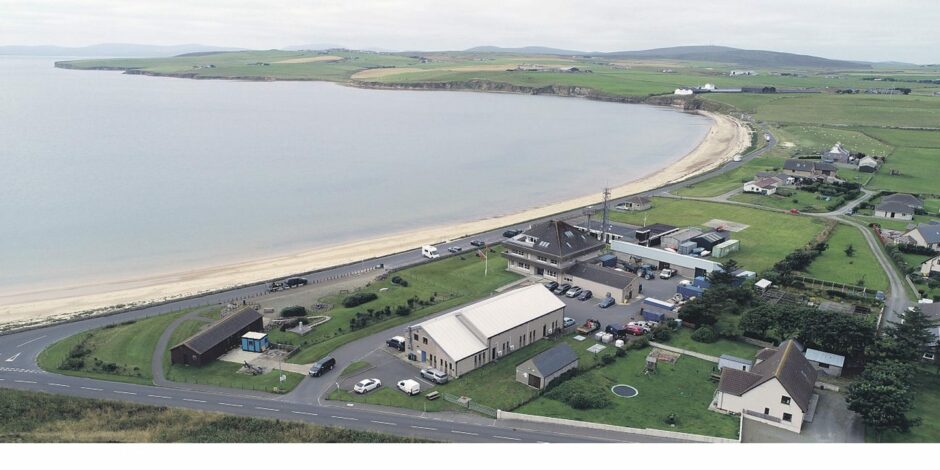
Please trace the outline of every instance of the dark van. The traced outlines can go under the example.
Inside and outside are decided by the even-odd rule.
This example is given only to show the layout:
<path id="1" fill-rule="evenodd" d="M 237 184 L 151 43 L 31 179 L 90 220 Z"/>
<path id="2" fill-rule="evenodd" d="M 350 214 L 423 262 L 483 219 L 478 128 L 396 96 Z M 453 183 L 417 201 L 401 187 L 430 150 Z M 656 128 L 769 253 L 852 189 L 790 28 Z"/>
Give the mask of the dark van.
<path id="1" fill-rule="evenodd" d="M 314 377 L 318 377 L 334 368 L 336 363 L 335 359 L 331 357 L 327 357 L 317 361 L 313 364 L 309 370 L 309 376 Z"/>
<path id="2" fill-rule="evenodd" d="M 308 280 L 305 278 L 296 277 L 287 279 L 285 283 L 288 288 L 291 288 L 308 284 Z"/>

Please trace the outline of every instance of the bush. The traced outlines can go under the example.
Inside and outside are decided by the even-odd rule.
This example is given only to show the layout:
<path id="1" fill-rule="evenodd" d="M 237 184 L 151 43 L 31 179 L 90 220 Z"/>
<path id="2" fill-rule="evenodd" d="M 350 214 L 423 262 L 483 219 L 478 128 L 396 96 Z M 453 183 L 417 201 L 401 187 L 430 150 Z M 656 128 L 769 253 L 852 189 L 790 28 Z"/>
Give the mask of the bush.
<path id="1" fill-rule="evenodd" d="M 364 292 L 351 295 L 343 299 L 342 304 L 344 307 L 349 308 L 355 307 L 374 300 L 378 298 L 377 294 L 369 292 Z"/>
<path id="2" fill-rule="evenodd" d="M 613 363 L 615 360 L 615 356 L 612 354 L 606 354 L 601 357 L 601 361 L 604 365 L 608 365 Z"/>
<path id="3" fill-rule="evenodd" d="M 280 316 L 285 318 L 292 317 L 302 317 L 307 315 L 307 311 L 305 307 L 301 306 L 289 306 L 291 307 L 286 307 L 281 310 Z"/>
<path id="4" fill-rule="evenodd" d="M 594 384 L 576 381 L 567 381 L 551 390 L 545 395 L 549 398 L 560 401 L 575 409 L 581 410 L 606 408 L 612 404 L 610 394 L 605 387 Z"/>
<path id="5" fill-rule="evenodd" d="M 63 361 L 64 362 L 60 365 L 60 369 L 67 370 L 80 370 L 84 368 L 85 362 L 83 358 L 69 357 Z"/>
<path id="6" fill-rule="evenodd" d="M 626 349 L 621 348 L 617 348 L 616 353 L 615 353 L 617 357 L 624 357 L 628 354 L 627 353 Z"/>
<path id="7" fill-rule="evenodd" d="M 645 336 L 643 336 L 638 339 L 627 343 L 627 349 L 634 350 L 644 349 L 649 346 L 649 339 Z"/>
<path id="8" fill-rule="evenodd" d="M 398 305 L 395 310 L 395 314 L 401 316 L 406 316 L 411 314 L 412 313 L 412 309 L 406 305 Z"/>
<path id="9" fill-rule="evenodd" d="M 392 283 L 399 285 L 402 287 L 408 287 L 409 285 L 408 281 L 404 279 L 399 276 L 394 276 L 391 280 Z"/>
<path id="10" fill-rule="evenodd" d="M 718 336 L 714 330 L 710 327 L 699 327 L 691 336 L 692 340 L 703 343 L 713 343 L 718 340 Z"/>

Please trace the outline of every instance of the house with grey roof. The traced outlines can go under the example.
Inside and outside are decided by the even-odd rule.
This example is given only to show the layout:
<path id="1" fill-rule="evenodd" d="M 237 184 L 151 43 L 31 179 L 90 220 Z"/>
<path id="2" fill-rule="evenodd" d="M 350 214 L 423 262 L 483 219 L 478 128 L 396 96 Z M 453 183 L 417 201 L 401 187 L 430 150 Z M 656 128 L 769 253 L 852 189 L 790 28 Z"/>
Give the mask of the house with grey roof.
<path id="1" fill-rule="evenodd" d="M 784 163 L 784 173 L 788 175 L 804 178 L 817 178 L 834 177 L 838 169 L 832 164 L 816 160 L 792 159 L 787 159 Z"/>
<path id="2" fill-rule="evenodd" d="M 561 282 L 563 275 L 577 263 L 595 258 L 605 249 L 605 243 L 563 221 L 550 220 L 534 224 L 520 234 L 505 241 L 503 256 L 508 259 L 508 270 L 527 276 L 537 276 Z"/>
<path id="3" fill-rule="evenodd" d="M 901 193 L 895 193 L 882 197 L 881 202 L 888 202 L 903 204 L 913 209 L 923 209 L 924 205 L 924 201 L 921 199 L 911 194 Z"/>
<path id="4" fill-rule="evenodd" d="M 940 221 L 933 220 L 926 223 L 921 223 L 912 229 L 902 235 L 901 239 L 909 239 L 914 245 L 930 248 L 934 250 L 940 250 Z"/>
<path id="5" fill-rule="evenodd" d="M 563 280 L 584 289 L 590 290 L 595 297 L 605 297 L 610 294 L 619 303 L 627 303 L 639 294 L 639 277 L 631 273 L 584 262 L 580 262 L 573 267 L 564 275 Z"/>
<path id="6" fill-rule="evenodd" d="M 882 218 L 900 220 L 913 220 L 915 210 L 908 205 L 901 202 L 889 201 L 883 200 L 875 207 L 874 216 Z"/>
<path id="7" fill-rule="evenodd" d="M 766 195 L 770 195 L 775 194 L 780 183 L 777 178 L 769 177 L 765 178 L 755 179 L 744 184 L 743 191 L 747 193 L 752 193 Z"/>
<path id="8" fill-rule="evenodd" d="M 729 413 L 742 415 L 746 418 L 799 433 L 805 416 L 813 416 L 818 398 L 813 393 L 817 377 L 817 371 L 804 355 L 800 344 L 793 339 L 782 342 L 776 349 L 766 349 L 757 355 L 754 365 L 747 371 L 731 367 L 722 368 L 719 385 L 712 404 L 715 409 Z"/>
<path id="9" fill-rule="evenodd" d="M 920 273 L 925 277 L 929 277 L 940 278 L 940 256 L 936 256 L 923 262 L 920 267 Z"/>
<path id="10" fill-rule="evenodd" d="M 578 367 L 578 357 L 575 351 L 566 343 L 562 343 L 549 349 L 518 365 L 516 369 L 516 381 L 542 391 L 554 380 L 567 371 Z"/>
<path id="11" fill-rule="evenodd" d="M 627 199 L 623 202 L 615 206 L 615 210 L 628 211 L 641 211 L 650 209 L 652 206 L 652 199 L 647 197 L 635 196 Z"/>
<path id="12" fill-rule="evenodd" d="M 849 163 L 851 159 L 851 153 L 842 146 L 841 142 L 837 142 L 830 150 L 822 155 L 822 161 L 830 163 Z"/>
<path id="13" fill-rule="evenodd" d="M 878 160 L 874 158 L 869 156 L 865 156 L 859 160 L 858 164 L 858 168 L 859 172 L 870 173 L 874 173 L 879 166 Z"/>

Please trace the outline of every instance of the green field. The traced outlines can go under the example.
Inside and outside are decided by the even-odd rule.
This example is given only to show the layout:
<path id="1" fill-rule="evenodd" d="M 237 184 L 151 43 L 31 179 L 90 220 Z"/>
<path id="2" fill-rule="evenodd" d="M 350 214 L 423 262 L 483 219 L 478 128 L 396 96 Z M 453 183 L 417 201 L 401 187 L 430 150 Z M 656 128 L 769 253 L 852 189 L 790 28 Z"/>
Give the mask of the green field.
<path id="1" fill-rule="evenodd" d="M 867 243 L 862 233 L 856 228 L 845 225 L 839 225 L 832 234 L 828 242 L 829 248 L 811 264 L 806 274 L 814 278 L 853 285 L 862 285 L 870 289 L 887 291 L 889 285 L 887 275 L 881 267 Z M 850 244 L 855 250 L 853 257 L 848 257 L 844 251 Z"/>
<path id="2" fill-rule="evenodd" d="M 682 328 L 673 334 L 669 341 L 664 343 L 670 346 L 713 356 L 718 357 L 723 354 L 727 354 L 745 359 L 752 359 L 761 348 L 747 343 L 725 339 L 723 338 L 713 343 L 703 343 L 692 340 L 691 336 L 694 331 L 688 328 Z"/>
<path id="3" fill-rule="evenodd" d="M 741 240 L 741 250 L 730 256 L 746 269 L 759 272 L 770 268 L 773 264 L 782 259 L 790 252 L 803 246 L 812 240 L 824 227 L 823 222 L 814 218 L 771 212 L 763 210 L 717 203 L 688 200 L 680 200 L 665 198 L 654 198 L 652 209 L 637 213 L 612 212 L 610 217 L 612 221 L 642 225 L 645 218 L 647 223 L 663 223 L 681 227 L 698 225 L 713 219 L 719 219 L 746 224 L 750 226 L 742 231 L 730 234 L 730 238 Z"/>
<path id="4" fill-rule="evenodd" d="M 788 196 L 784 196 L 780 194 L 774 194 L 768 196 L 750 193 L 739 193 L 729 198 L 729 200 L 784 210 L 796 209 L 802 212 L 809 212 L 814 213 L 827 212 L 827 205 L 838 203 L 841 205 L 846 201 L 841 197 L 833 197 L 827 200 L 814 193 L 798 190 L 791 190 L 792 194 Z"/>

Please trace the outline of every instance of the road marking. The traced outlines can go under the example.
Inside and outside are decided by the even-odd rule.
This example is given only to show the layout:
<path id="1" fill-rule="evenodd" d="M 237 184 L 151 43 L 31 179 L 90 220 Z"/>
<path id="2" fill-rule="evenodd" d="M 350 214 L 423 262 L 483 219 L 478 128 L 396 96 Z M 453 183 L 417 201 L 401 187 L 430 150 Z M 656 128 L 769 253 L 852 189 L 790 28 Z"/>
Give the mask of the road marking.
<path id="1" fill-rule="evenodd" d="M 147 396 L 149 397 L 165 399 L 172 399 L 172 398 L 168 396 L 164 396 L 148 394 Z"/>
<path id="2" fill-rule="evenodd" d="M 1 378 L 0 377 L 0 381 L 5 381 L 5 379 Z"/>
<path id="3" fill-rule="evenodd" d="M 6 362 L 12 362 L 16 360 L 21 353 L 16 353 L 16 354 L 7 359 L 6 358 Z"/>
<path id="4" fill-rule="evenodd" d="M 477 436 L 478 434 L 476 433 L 466 432 L 454 430 L 449 431 L 452 433 L 468 435 L 472 435 Z"/>
<path id="5" fill-rule="evenodd" d="M 278 412 L 281 410 L 271 408 L 259 407 L 255 407 L 255 409 L 267 411 Z"/>
<path id="6" fill-rule="evenodd" d="M 299 411 L 292 411 L 292 413 L 297 414 L 311 416 L 318 416 L 318 414 L 314 413 Z"/>
<path id="7" fill-rule="evenodd" d="M 517 438 L 509 437 L 494 435 L 493 438 L 508 440 L 516 441 L 520 441 L 522 439 Z"/>
<path id="8" fill-rule="evenodd" d="M 427 427 L 417 426 L 409 426 L 412 428 L 419 429 L 436 431 L 438 429 L 436 428 Z"/>
<path id="9" fill-rule="evenodd" d="M 358 421 L 358 418 L 345 417 L 339 416 L 331 416 L 331 418 L 347 420 Z"/>
<path id="10" fill-rule="evenodd" d="M 45 335 L 38 337 L 25 342 L 21 344 L 16 346 L 18 348 L 26 345 L 39 340 L 46 337 L 48 335 Z"/>
<path id="11" fill-rule="evenodd" d="M 68 385 L 55 383 L 48 383 L 48 385 L 53 386 L 59 387 L 63 387 L 67 388 L 71 386 Z"/>
<path id="12" fill-rule="evenodd" d="M 118 394 L 137 395 L 137 393 L 133 392 L 129 392 L 125 391 L 115 390 L 114 393 Z"/>
<path id="13" fill-rule="evenodd" d="M 243 407 L 243 405 L 239 404 L 233 404 L 221 402 L 218 402 L 219 405 L 234 407 Z"/>
<path id="14" fill-rule="evenodd" d="M 397 424 L 395 423 L 379 421 L 374 421 L 373 419 L 372 423 L 387 425 L 392 426 L 397 426 Z"/>
<path id="15" fill-rule="evenodd" d="M 101 391 L 104 389 L 99 388 L 85 387 L 83 385 L 82 389 L 94 391 Z"/>
<path id="16" fill-rule="evenodd" d="M 183 398 L 183 401 L 185 401 L 199 403 L 206 403 L 206 401 L 202 400 L 193 399 L 187 398 Z"/>
<path id="17" fill-rule="evenodd" d="M 26 380 L 15 380 L 13 381 L 17 383 L 31 384 L 35 384 L 38 382 Z"/>

